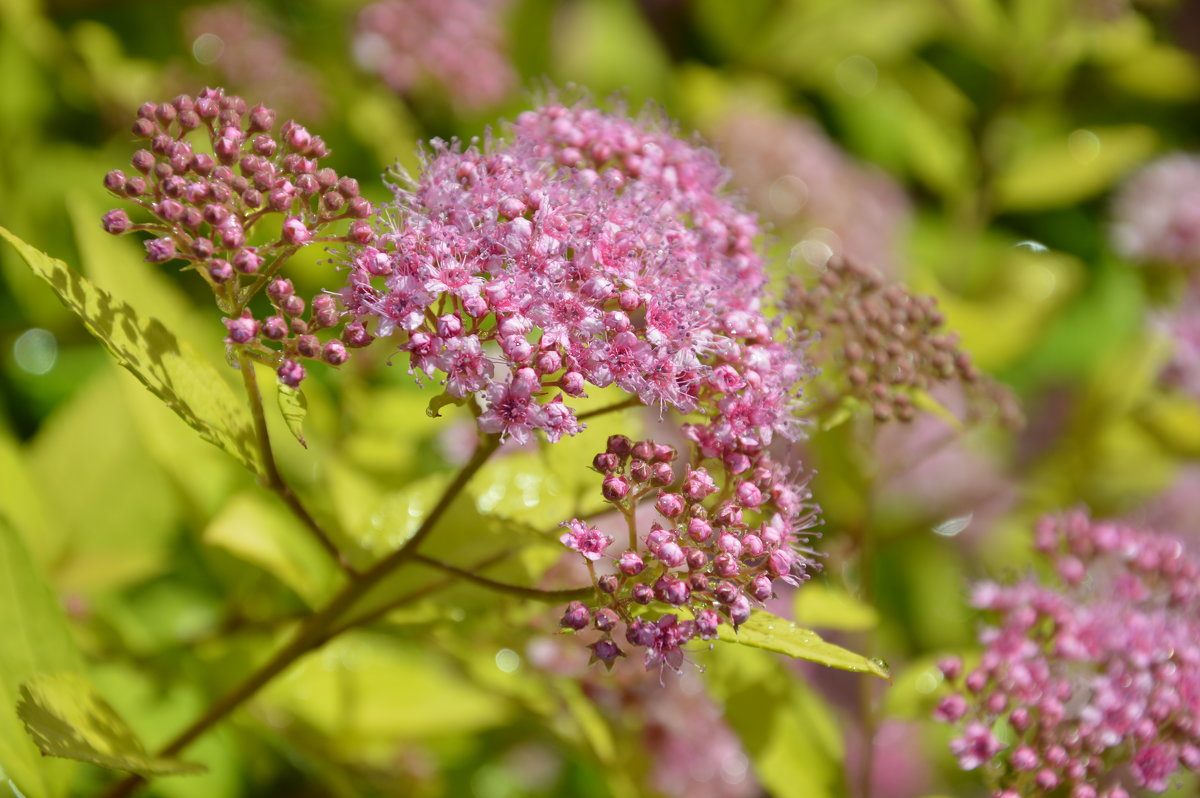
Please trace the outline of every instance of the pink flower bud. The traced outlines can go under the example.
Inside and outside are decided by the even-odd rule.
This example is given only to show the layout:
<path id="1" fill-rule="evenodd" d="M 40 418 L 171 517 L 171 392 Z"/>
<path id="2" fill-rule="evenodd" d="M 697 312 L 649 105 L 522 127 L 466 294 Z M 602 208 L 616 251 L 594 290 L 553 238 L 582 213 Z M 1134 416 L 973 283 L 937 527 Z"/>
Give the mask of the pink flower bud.
<path id="1" fill-rule="evenodd" d="M 297 388 L 306 376 L 305 369 L 297 361 L 290 359 L 285 359 L 278 369 L 278 377 L 281 383 L 293 388 Z"/>
<path id="2" fill-rule="evenodd" d="M 150 262 L 159 263 L 170 260 L 176 256 L 175 241 L 170 238 L 159 238 L 146 241 L 144 244 L 148 254 L 146 260 Z"/>
<path id="3" fill-rule="evenodd" d="M 685 508 L 684 501 L 680 495 L 672 493 L 661 493 L 656 502 L 656 509 L 664 516 L 668 518 L 674 518 L 679 516 Z"/>
<path id="4" fill-rule="evenodd" d="M 588 608 L 582 602 L 576 601 L 572 601 L 567 607 L 560 621 L 560 625 L 564 628 L 570 629 L 578 631 L 587 627 L 591 621 L 591 614 Z"/>

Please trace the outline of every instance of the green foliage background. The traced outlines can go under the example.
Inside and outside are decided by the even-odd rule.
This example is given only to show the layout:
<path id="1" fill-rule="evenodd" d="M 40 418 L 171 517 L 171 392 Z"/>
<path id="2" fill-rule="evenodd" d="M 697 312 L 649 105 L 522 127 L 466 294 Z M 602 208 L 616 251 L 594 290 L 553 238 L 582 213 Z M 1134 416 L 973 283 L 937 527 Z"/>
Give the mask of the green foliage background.
<path id="1" fill-rule="evenodd" d="M 418 139 L 472 136 L 568 83 L 601 100 L 618 91 L 633 108 L 652 100 L 685 129 L 711 134 L 742 103 L 813 119 L 846 151 L 889 172 L 912 196 L 916 213 L 903 256 L 908 284 L 935 295 L 979 366 L 1015 388 L 1030 423 L 1022 434 L 986 427 L 950 434 L 985 460 L 1006 501 L 984 521 L 978 497 L 890 491 L 888 467 L 915 468 L 930 451 L 879 452 L 870 419 L 815 432 L 806 453 L 826 519 L 827 575 L 795 598 L 797 621 L 893 665 L 893 685 L 850 674 L 801 671 L 768 651 L 733 646 L 695 655 L 707 688 L 742 741 L 756 779 L 770 795 L 832 797 L 859 790 L 863 728 L 908 723 L 907 749 L 926 764 L 910 795 L 980 793 L 945 755 L 946 731 L 927 721 L 937 683 L 934 658 L 973 646 L 975 622 L 966 605 L 967 579 L 1026 571 L 1030 522 L 1041 513 L 1085 503 L 1099 515 L 1138 515 L 1200 451 L 1200 409 L 1156 383 L 1169 346 L 1152 335 L 1146 321 L 1180 293 L 1178 274 L 1124 263 L 1108 243 L 1107 199 L 1122 177 L 1160 153 L 1195 149 L 1200 79 L 1191 3 L 1036 0 L 514 0 L 504 22 L 523 88 L 496 107 L 460 113 L 435 86 L 401 98 L 355 67 L 348 50 L 357 2 L 259 3 L 257 7 L 317 76 L 325 112 L 304 122 L 332 146 L 331 166 L 357 177 L 373 201 L 387 198 L 379 176 L 396 161 L 413 170 Z M 133 151 L 127 126 L 138 103 L 198 89 L 216 77 L 196 62 L 180 27 L 185 3 L 5 0 L 0 6 L 0 223 L 29 244 L 69 264 L 138 317 L 165 325 L 135 332 L 194 354 L 150 388 L 168 400 L 173 386 L 204 385 L 208 445 L 114 360 L 10 245 L 0 246 L 0 743 L 0 794 L 11 783 L 30 798 L 96 794 L 111 777 L 98 767 L 40 758 L 15 714 L 20 684 L 36 673 L 83 675 L 152 750 L 261 660 L 301 614 L 332 594 L 338 574 L 285 509 L 242 466 L 257 467 L 235 373 L 226 366 L 220 321 L 192 283 L 146 262 L 137 241 L 106 237 L 97 219 L 111 205 L 100 179 Z M 615 709 L 596 702 L 607 677 L 592 671 L 584 682 L 538 663 L 536 652 L 557 643 L 554 610 L 457 584 L 438 590 L 435 574 L 413 567 L 386 589 L 412 601 L 306 658 L 186 755 L 206 773 L 155 780 L 146 793 L 159 796 L 360 795 L 594 796 L 654 794 L 638 702 Z M 428 398 L 380 346 L 335 374 L 319 368 L 306 385 L 305 449 L 294 443 L 282 416 L 270 419 L 282 471 L 363 563 L 409 536 L 454 468 L 453 433 L 468 421 L 458 407 L 428 418 Z M 462 564 L 496 558 L 495 577 L 535 585 L 560 558 L 554 523 L 597 507 L 598 488 L 585 466 L 610 432 L 633 434 L 655 420 L 632 411 L 601 419 L 576 440 L 509 456 L 488 467 L 431 540 L 430 552 Z M 338 283 L 322 252 L 302 252 L 294 279 L 309 293 Z M 119 354 L 147 346 L 118 322 L 102 339 Z M 968 536 L 934 535 L 939 523 L 974 512 L 980 519 Z M 27 331 L 48 330 L 55 347 L 49 371 L 27 366 L 47 354 Z M 771 246 L 783 273 L 794 242 L 781 228 Z"/>

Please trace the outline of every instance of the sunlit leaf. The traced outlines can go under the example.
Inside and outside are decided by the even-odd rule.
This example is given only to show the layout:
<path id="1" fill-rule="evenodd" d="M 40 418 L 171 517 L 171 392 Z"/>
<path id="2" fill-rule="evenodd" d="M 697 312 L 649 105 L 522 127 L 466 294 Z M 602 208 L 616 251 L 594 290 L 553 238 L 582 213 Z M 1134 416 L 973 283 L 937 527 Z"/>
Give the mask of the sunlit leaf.
<path id="1" fill-rule="evenodd" d="M 414 740 L 440 735 L 469 734 L 504 723 L 510 716 L 510 705 L 500 697 L 472 685 L 425 645 L 406 644 L 376 633 L 354 632 L 340 638 L 297 663 L 285 677 L 268 686 L 259 702 L 282 720 L 301 723 L 325 737 L 330 750 L 353 761 L 384 762 L 394 755 L 397 740 Z"/>
<path id="2" fill-rule="evenodd" d="M 72 766 L 67 762 L 45 761 L 23 730 L 16 712 L 19 686 L 39 672 L 82 672 L 82 661 L 57 598 L 50 589 L 20 538 L 5 518 L 0 517 L 0 629 L 4 630 L 0 642 L 0 762 L 9 777 L 28 798 L 55 798 L 64 795 L 70 782 Z"/>
<path id="3" fill-rule="evenodd" d="M 137 735 L 82 675 L 74 673 L 39 674 L 22 685 L 18 713 L 39 749 L 44 755 L 92 763 L 109 769 L 125 771 L 144 776 L 184 775 L 205 772 L 203 765 L 150 755 Z"/>
<path id="4" fill-rule="evenodd" d="M 277 402 L 282 416 L 289 430 L 300 444 L 304 447 L 308 446 L 303 433 L 303 422 L 307 412 L 307 403 L 304 393 L 300 390 L 280 383 L 277 388 Z"/>
<path id="5" fill-rule="evenodd" d="M 875 608 L 843 590 L 822 583 L 810 582 L 801 590 L 796 591 L 794 600 L 795 614 L 798 622 L 810 626 L 846 631 L 859 631 L 873 628 L 878 625 L 879 615 Z"/>
<path id="6" fill-rule="evenodd" d="M 328 556 L 300 524 L 276 502 L 248 493 L 235 497 L 204 531 L 205 543 L 223 548 L 235 556 L 259 567 L 271 574 L 293 590 L 313 607 L 327 596 L 336 578 L 335 570 Z"/>
<path id="7" fill-rule="evenodd" d="M 868 658 L 827 642 L 814 632 L 764 611 L 754 611 L 748 621 L 735 632 L 731 626 L 723 624 L 718 628 L 721 641 L 760 648 L 842 670 L 870 674 L 886 679 L 890 678 L 888 666 L 882 660 Z"/>
<path id="8" fill-rule="evenodd" d="M 43 501 L 59 553 L 53 572 L 58 586 L 86 593 L 128 583 L 160 570 L 175 540 L 183 508 L 169 481 L 140 444 L 134 414 L 125 398 L 120 370 L 106 362 L 100 371 L 80 386 L 73 397 L 47 418 L 28 447 L 27 463 Z M 173 418 L 168 420 L 185 434 L 192 435 Z"/>
<path id="9" fill-rule="evenodd" d="M 829 706 L 770 653 L 743 646 L 722 646 L 709 653 L 711 665 L 706 672 L 704 681 L 710 692 L 723 706 L 725 720 L 739 737 L 757 778 L 767 793 L 778 798 L 841 798 L 846 795 L 844 755 L 841 732 Z"/>
<path id="10" fill-rule="evenodd" d="M 1106 189 L 1119 177 L 1151 154 L 1156 144 L 1156 134 L 1149 128 L 1137 124 L 1063 131 L 1059 136 L 1030 144 L 1016 154 L 1010 164 L 997 179 L 997 203 L 1007 210 L 1031 211 L 1068 205 L 1088 198 Z"/>
<path id="11" fill-rule="evenodd" d="M 63 263 L 30 246 L 1 226 L 0 235 L 12 245 L 35 273 L 51 285 L 60 298 L 119 362 L 207 440 L 227 451 L 252 470 L 259 471 L 260 465 L 248 411 L 217 372 L 158 320 L 141 316 L 127 304 L 112 297 Z"/>

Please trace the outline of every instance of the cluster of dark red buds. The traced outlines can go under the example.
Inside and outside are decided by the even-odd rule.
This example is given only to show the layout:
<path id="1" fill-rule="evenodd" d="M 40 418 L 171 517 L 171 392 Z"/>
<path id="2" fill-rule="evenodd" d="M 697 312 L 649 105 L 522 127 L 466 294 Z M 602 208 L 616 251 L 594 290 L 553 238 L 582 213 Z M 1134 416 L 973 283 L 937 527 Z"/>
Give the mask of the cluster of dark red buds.
<path id="1" fill-rule="evenodd" d="M 625 517 L 629 531 L 628 548 L 603 564 L 612 571 L 600 574 L 595 564 L 605 559 L 614 539 L 577 518 L 566 522 L 562 542 L 586 558 L 597 590 L 593 606 L 577 601 L 567 606 L 560 625 L 579 632 L 592 626 L 601 636 L 590 645 L 594 659 L 610 665 L 624 653 L 613 637 L 622 630 L 628 644 L 646 649 L 646 666 L 665 665 L 678 671 L 683 660 L 682 646 L 694 638 L 713 639 L 724 622 L 736 628 L 749 619 L 753 606 L 773 597 L 776 579 L 798 586 L 821 567 L 806 547 L 818 515 L 804 480 L 793 480 L 787 469 L 763 457 L 750 469 L 735 477 L 722 469 L 723 485 L 719 485 L 704 467 L 686 467 L 682 480 L 677 479 L 674 467 L 676 452 L 671 446 L 610 436 L 606 450 L 594 457 L 593 468 L 603 475 L 602 494 Z M 641 502 L 651 500 L 659 518 L 639 537 L 637 511 Z"/>
<path id="2" fill-rule="evenodd" d="M 371 339 L 359 325 L 347 325 L 339 339 L 320 343 L 314 332 L 339 327 L 342 321 L 332 296 L 318 295 L 307 303 L 279 273 L 286 260 L 300 248 L 315 242 L 369 243 L 375 237 L 369 222 L 373 205 L 360 194 L 357 181 L 318 164 L 330 152 L 324 141 L 293 121 L 287 121 L 275 132 L 275 112 L 259 104 L 250 109 L 244 99 L 208 88 L 194 98 L 183 94 L 170 102 L 142 104 L 133 127 L 134 135 L 149 142 L 148 148 L 136 151 L 131 160 L 133 174 L 113 169 L 103 181 L 110 192 L 139 206 L 151 219 L 136 224 L 124 210 L 114 209 L 103 216 L 103 228 L 113 235 L 146 230 L 158 236 L 145 242 L 149 262 L 184 261 L 209 283 L 226 318 L 227 344 L 251 347 L 251 354 L 277 367 L 281 381 L 294 387 L 305 377 L 301 359 L 321 359 L 336 366 L 346 360 L 348 347 L 362 346 Z M 265 287 L 275 314 L 258 320 L 247 307 L 252 298 Z M 346 235 L 330 235 L 325 229 L 339 220 L 351 220 Z"/>
<path id="3" fill-rule="evenodd" d="M 1018 412 L 1001 389 L 982 375 L 959 345 L 957 335 L 942 331 L 945 319 L 933 297 L 912 294 L 900 284 L 887 282 L 876 270 L 838 258 L 831 259 L 815 280 L 794 279 L 787 301 L 800 327 L 820 331 L 821 337 L 809 350 L 810 357 L 821 367 L 836 396 L 856 398 L 870 407 L 877 421 L 910 421 L 915 417 L 914 394 L 945 383 L 960 383 L 971 395 L 971 412 L 989 411 L 995 405 L 1007 421 Z"/>

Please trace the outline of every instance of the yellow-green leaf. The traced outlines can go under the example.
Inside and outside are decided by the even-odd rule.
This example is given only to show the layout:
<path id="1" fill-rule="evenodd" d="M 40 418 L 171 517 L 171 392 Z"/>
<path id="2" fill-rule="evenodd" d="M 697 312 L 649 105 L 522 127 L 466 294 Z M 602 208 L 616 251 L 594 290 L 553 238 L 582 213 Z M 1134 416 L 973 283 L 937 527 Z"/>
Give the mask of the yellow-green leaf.
<path id="1" fill-rule="evenodd" d="M 249 412 L 236 398 L 226 382 L 185 342 L 180 340 L 157 318 L 143 318 L 131 307 L 106 292 L 59 260 L 27 244 L 4 227 L 0 227 L 0 236 L 13 246 L 37 276 L 42 278 L 114 357 L 183 420 L 209 442 L 227 451 L 256 473 L 261 469 Z"/>
<path id="2" fill-rule="evenodd" d="M 204 531 L 205 543 L 223 548 L 235 556 L 265 570 L 293 590 L 311 606 L 315 606 L 327 597 L 335 581 L 336 573 L 330 559 L 314 540 L 279 504 L 248 493 L 234 498 L 223 511 Z"/>
<path id="3" fill-rule="evenodd" d="M 254 472 L 261 471 L 249 412 L 217 372 L 185 343 L 181 341 L 160 321 L 152 317 L 143 317 L 127 304 L 113 297 L 58 260 L 32 247 L 1 226 L 0 235 L 12 245 L 31 269 L 51 286 L 65 304 L 118 361 L 205 439 L 228 452 Z"/>
<path id="4" fill-rule="evenodd" d="M 846 631 L 859 631 L 871 629 L 878 625 L 879 615 L 875 608 L 843 590 L 820 583 L 811 582 L 795 593 L 794 605 L 797 621 L 809 626 Z"/>
<path id="5" fill-rule="evenodd" d="M 148 777 L 200 773 L 206 771 L 203 765 L 150 755 L 134 731 L 98 693 L 86 678 L 76 672 L 38 675 L 22 685 L 18 713 L 34 742 L 44 755 L 92 763 L 109 769 L 125 771 Z"/>
<path id="6" fill-rule="evenodd" d="M 760 648 L 831 667 L 858 673 L 869 673 L 885 679 L 890 679 L 889 667 L 882 660 L 868 658 L 827 642 L 814 632 L 765 611 L 755 611 L 747 621 L 735 632 L 730 626 L 723 624 L 718 628 L 720 641 Z"/>
<path id="7" fill-rule="evenodd" d="M 286 425 L 302 447 L 307 448 L 307 443 L 304 437 L 302 425 L 307 412 L 307 403 L 304 393 L 300 390 L 281 383 L 277 387 L 277 398 L 280 411 Z"/>
<path id="8" fill-rule="evenodd" d="M 58 600 L 40 574 L 40 570 L 7 520 L 0 515 L 0 628 L 3 632 L 0 642 L 0 764 L 13 784 L 28 798 L 56 798 L 65 794 L 70 782 L 72 766 L 65 762 L 46 762 L 24 732 L 15 710 L 19 685 L 42 671 L 77 672 L 82 670 L 81 658 Z"/>

